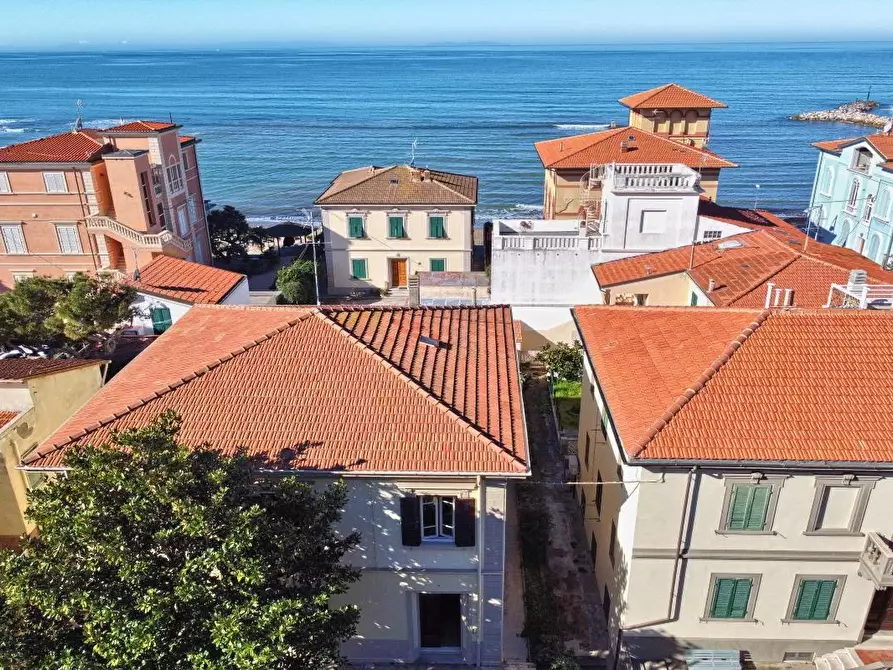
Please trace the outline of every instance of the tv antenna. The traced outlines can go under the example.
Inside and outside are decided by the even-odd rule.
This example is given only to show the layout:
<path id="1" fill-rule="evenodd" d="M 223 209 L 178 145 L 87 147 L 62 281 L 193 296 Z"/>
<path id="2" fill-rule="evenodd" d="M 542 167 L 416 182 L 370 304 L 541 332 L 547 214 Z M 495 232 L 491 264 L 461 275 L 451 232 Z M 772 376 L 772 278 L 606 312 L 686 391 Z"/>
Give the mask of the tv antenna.
<path id="1" fill-rule="evenodd" d="M 415 161 L 416 157 L 416 152 L 418 144 L 417 138 L 412 141 L 411 145 L 410 166 L 414 166 Z"/>
<path id="2" fill-rule="evenodd" d="M 83 129 L 83 110 L 85 105 L 82 99 L 76 99 L 75 106 L 77 111 L 77 115 L 76 119 L 74 123 L 74 131 L 78 131 Z"/>

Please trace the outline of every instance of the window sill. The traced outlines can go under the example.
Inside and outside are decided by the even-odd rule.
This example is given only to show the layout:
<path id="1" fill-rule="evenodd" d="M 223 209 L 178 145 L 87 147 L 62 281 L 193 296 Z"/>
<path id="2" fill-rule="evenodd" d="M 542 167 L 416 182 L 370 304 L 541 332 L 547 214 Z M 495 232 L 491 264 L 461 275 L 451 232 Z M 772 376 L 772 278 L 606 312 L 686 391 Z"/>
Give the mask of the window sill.
<path id="1" fill-rule="evenodd" d="M 826 537 L 830 536 L 847 537 L 864 537 L 864 533 L 860 532 L 841 529 L 828 529 L 826 530 L 819 529 L 815 530 L 803 531 L 803 536 L 815 536 Z"/>
<path id="2" fill-rule="evenodd" d="M 719 529 L 714 531 L 716 535 L 727 536 L 725 535 L 740 536 L 756 536 L 760 535 L 765 536 L 775 536 L 779 534 L 775 531 L 767 530 L 760 531 L 740 530 L 725 530 Z"/>
<path id="3" fill-rule="evenodd" d="M 779 621 L 784 624 L 832 624 L 839 625 L 841 622 L 835 619 L 823 620 L 799 620 L 784 618 Z"/>
<path id="4" fill-rule="evenodd" d="M 367 240 L 370 239 L 366 236 L 355 237 L 353 236 L 349 236 L 348 239 L 351 240 Z"/>
<path id="5" fill-rule="evenodd" d="M 384 239 L 393 240 L 405 240 L 410 239 L 406 236 L 402 236 L 396 237 L 389 236 Z"/>
<path id="6" fill-rule="evenodd" d="M 437 241 L 438 240 L 448 241 L 451 239 L 448 237 L 433 237 L 429 236 L 425 238 L 428 240 L 433 240 Z"/>
<path id="7" fill-rule="evenodd" d="M 702 617 L 698 620 L 702 623 L 752 623 L 750 624 L 759 623 L 759 620 L 752 618 L 728 618 L 710 617 L 706 618 Z"/>

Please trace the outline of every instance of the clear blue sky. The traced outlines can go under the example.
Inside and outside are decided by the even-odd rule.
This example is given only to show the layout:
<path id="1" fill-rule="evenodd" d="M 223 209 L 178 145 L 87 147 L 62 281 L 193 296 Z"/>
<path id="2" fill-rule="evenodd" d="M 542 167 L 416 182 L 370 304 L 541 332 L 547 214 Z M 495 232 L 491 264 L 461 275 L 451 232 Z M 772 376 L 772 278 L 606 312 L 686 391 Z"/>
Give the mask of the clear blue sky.
<path id="1" fill-rule="evenodd" d="M 888 0 L 633 0 L 137 0 L 0 0 L 0 49 L 64 48 L 224 46 L 242 43 L 259 44 L 409 45 L 448 42 L 490 42 L 520 44 L 635 42 L 834 40 L 838 41 L 893 40 L 893 4 Z"/>

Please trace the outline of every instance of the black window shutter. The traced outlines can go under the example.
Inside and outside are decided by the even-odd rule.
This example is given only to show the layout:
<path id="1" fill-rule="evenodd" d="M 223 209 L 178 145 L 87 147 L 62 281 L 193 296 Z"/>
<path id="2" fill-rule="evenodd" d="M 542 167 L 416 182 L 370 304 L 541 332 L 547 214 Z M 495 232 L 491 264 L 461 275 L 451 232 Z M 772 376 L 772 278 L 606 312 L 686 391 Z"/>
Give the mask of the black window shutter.
<path id="1" fill-rule="evenodd" d="M 475 526 L 476 522 L 475 513 L 475 499 L 456 499 L 455 504 L 455 542 L 456 546 L 469 547 L 475 546 Z"/>
<path id="2" fill-rule="evenodd" d="M 401 498 L 400 504 L 402 544 L 405 546 L 420 546 L 421 542 L 421 529 L 420 506 L 418 497 L 414 496 Z"/>

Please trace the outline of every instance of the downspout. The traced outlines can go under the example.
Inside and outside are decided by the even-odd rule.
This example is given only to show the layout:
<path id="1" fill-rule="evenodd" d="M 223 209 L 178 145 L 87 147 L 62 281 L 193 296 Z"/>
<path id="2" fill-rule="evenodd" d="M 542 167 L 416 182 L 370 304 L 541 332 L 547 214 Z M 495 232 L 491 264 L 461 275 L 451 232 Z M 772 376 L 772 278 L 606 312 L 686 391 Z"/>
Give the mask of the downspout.
<path id="1" fill-rule="evenodd" d="M 692 486 L 699 467 L 693 466 L 688 474 L 685 493 L 683 501 L 683 509 L 680 520 L 676 545 L 671 582 L 671 591 L 667 607 L 667 612 L 665 617 L 628 626 L 620 626 L 614 652 L 613 670 L 617 670 L 624 632 L 630 631 L 673 622 L 678 618 L 676 614 L 679 597 L 678 589 L 679 571 L 682 559 L 682 546 L 684 541 L 689 520 L 691 516 L 693 503 L 692 494 Z"/>
<path id="2" fill-rule="evenodd" d="M 483 572 L 484 544 L 484 525 L 486 505 L 485 478 L 478 474 L 477 480 L 478 492 L 478 518 L 477 559 L 478 564 L 477 625 L 476 635 L 477 639 L 476 666 L 481 667 L 482 661 L 483 618 L 484 614 Z"/>

